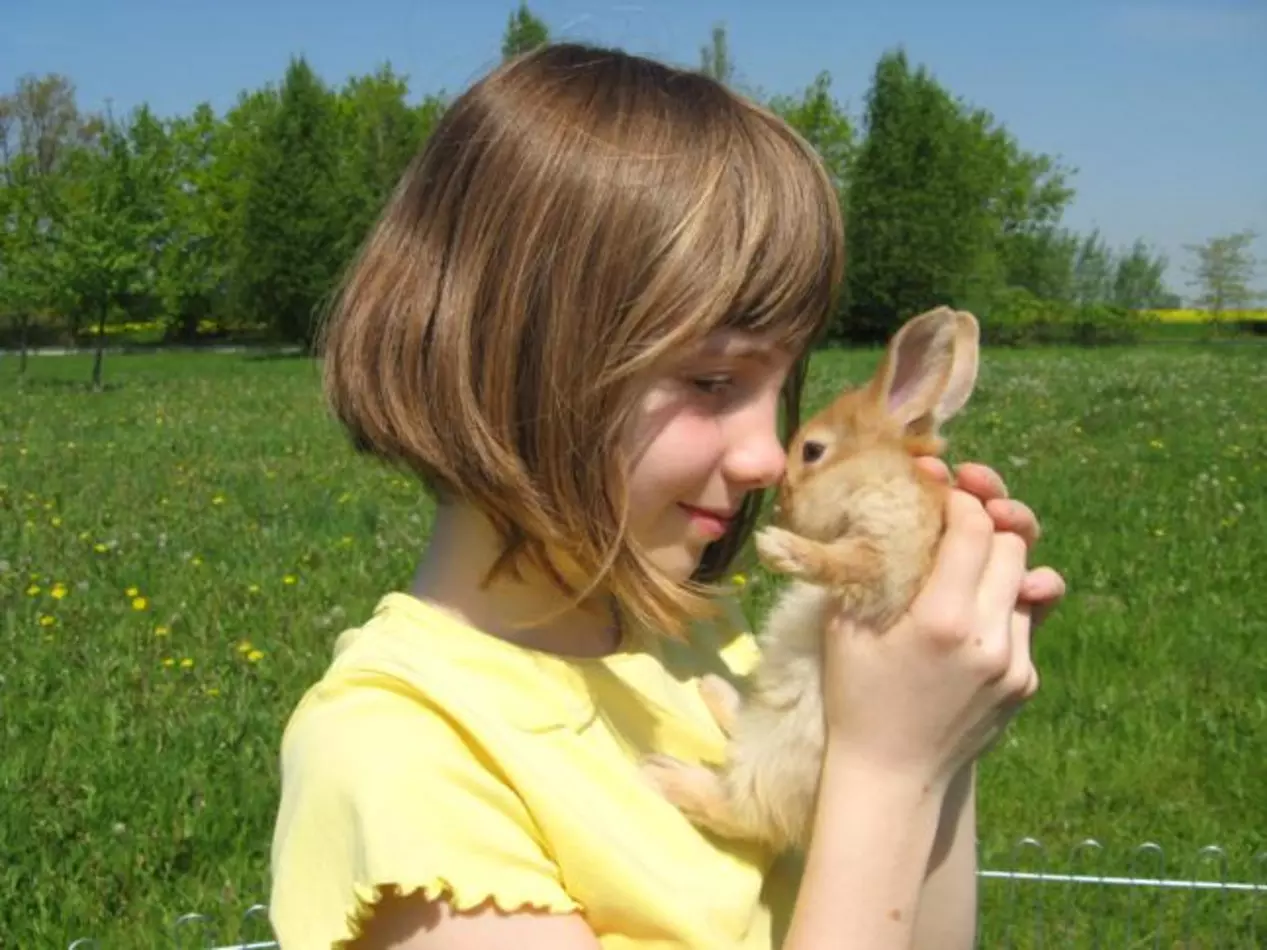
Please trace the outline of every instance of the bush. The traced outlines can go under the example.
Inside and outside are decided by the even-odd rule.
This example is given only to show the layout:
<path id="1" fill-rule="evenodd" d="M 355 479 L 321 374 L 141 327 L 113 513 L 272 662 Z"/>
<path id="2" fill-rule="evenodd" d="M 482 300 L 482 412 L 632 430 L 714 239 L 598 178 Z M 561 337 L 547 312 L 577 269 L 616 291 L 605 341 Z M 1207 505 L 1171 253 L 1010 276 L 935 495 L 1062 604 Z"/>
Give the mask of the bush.
<path id="1" fill-rule="evenodd" d="M 1025 346 L 1047 344 L 1070 344 L 1088 346 L 1134 343 L 1139 340 L 1148 318 L 1126 308 L 1104 304 L 1072 304 L 1061 301 L 1040 299 L 1025 288 L 1009 287 L 994 291 L 984 303 L 978 315 L 982 324 L 983 343 L 1001 346 Z"/>
<path id="2" fill-rule="evenodd" d="M 1138 341 L 1146 321 L 1136 312 L 1123 307 L 1104 304 L 1091 304 L 1073 307 L 1069 312 L 1067 342 L 1085 346 L 1134 343 Z"/>
<path id="3" fill-rule="evenodd" d="M 982 327 L 983 342 L 991 345 L 1008 346 L 1023 346 L 1052 341 L 1056 335 L 1053 328 L 1061 321 L 1055 310 L 1060 304 L 1042 300 L 1024 288 L 1008 287 L 994 292 L 984 301 L 978 314 Z"/>

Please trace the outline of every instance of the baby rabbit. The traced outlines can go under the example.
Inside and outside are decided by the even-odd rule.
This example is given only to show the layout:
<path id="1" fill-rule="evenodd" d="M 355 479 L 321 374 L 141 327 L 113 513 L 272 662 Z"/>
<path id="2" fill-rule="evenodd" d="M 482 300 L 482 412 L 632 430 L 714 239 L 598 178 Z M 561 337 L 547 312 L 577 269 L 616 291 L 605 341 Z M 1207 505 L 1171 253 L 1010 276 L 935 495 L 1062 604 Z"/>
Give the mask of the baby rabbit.
<path id="1" fill-rule="evenodd" d="M 727 762 L 718 770 L 659 755 L 644 758 L 641 771 L 691 822 L 725 838 L 761 841 L 779 851 L 807 845 L 825 744 L 825 722 L 821 688 L 822 634 L 831 616 L 841 612 L 876 630 L 887 630 L 904 612 L 927 578 L 944 526 L 945 486 L 919 470 L 914 457 L 942 453 L 941 424 L 963 408 L 976 384 L 980 329 L 973 315 L 941 307 L 912 318 L 895 333 L 874 376 L 866 385 L 848 390 L 802 426 L 791 443 L 786 473 L 778 493 L 774 526 L 761 530 L 754 541 L 763 564 L 794 579 L 770 611 L 762 641 L 762 656 L 743 697 L 724 679 L 712 675 L 701 680 L 701 695 L 729 740 Z"/>

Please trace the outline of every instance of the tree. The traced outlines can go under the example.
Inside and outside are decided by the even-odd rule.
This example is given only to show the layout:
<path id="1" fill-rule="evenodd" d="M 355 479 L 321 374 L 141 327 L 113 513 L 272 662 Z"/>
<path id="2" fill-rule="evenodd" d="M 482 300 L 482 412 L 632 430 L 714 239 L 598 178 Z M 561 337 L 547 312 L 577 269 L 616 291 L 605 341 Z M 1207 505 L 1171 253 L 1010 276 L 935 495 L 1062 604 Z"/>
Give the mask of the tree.
<path id="1" fill-rule="evenodd" d="M 700 53 L 701 59 L 700 72 L 724 84 L 732 84 L 734 76 L 734 66 L 729 53 L 726 25 L 718 23 L 712 29 L 710 43 L 701 47 Z"/>
<path id="2" fill-rule="evenodd" d="M 549 31 L 547 25 L 530 11 L 526 3 L 521 1 L 519 7 L 509 16 L 501 47 L 503 60 L 508 60 L 545 44 L 549 42 Z"/>
<path id="3" fill-rule="evenodd" d="M 1073 301 L 1078 304 L 1088 305 L 1107 301 L 1111 297 L 1113 280 L 1113 263 L 1111 251 L 1096 229 L 1084 237 L 1075 254 L 1073 276 Z"/>
<path id="4" fill-rule="evenodd" d="M 289 63 L 276 110 L 266 118 L 253 159 L 250 186 L 246 192 L 243 243 L 244 257 L 239 263 L 245 294 L 259 322 L 270 324 L 280 338 L 311 345 L 315 337 L 318 312 L 337 279 L 342 222 L 339 210 L 338 139 L 333 97 L 303 57 Z"/>
<path id="5" fill-rule="evenodd" d="M 1115 262 L 1111 295 L 1112 301 L 1116 306 L 1130 310 L 1162 308 L 1172 296 L 1165 287 L 1164 278 L 1167 262 L 1165 256 L 1152 254 L 1143 240 L 1137 240 L 1128 251 L 1118 256 Z"/>
<path id="6" fill-rule="evenodd" d="M 93 388 L 101 389 L 106 324 L 114 310 L 126 307 L 133 299 L 151 289 L 154 276 L 153 263 L 160 227 L 149 207 L 155 176 L 151 156 L 134 150 L 135 141 L 111 119 L 96 147 L 80 147 L 68 153 L 56 216 L 60 225 L 56 239 L 55 267 L 59 294 L 77 311 L 94 315 L 97 322 L 97 344 L 92 373 Z"/>
<path id="7" fill-rule="evenodd" d="M 1203 244 L 1184 246 L 1197 259 L 1189 271 L 1194 278 L 1188 283 L 1198 288 L 1197 306 L 1208 311 L 1213 321 L 1218 322 L 1224 310 L 1245 308 L 1262 296 L 1250 288 L 1257 265 L 1250 248 L 1257 235 L 1251 230 L 1211 238 Z"/>
<path id="8" fill-rule="evenodd" d="M 1073 193 L 1059 164 L 1047 156 L 1028 153 L 986 110 L 976 109 L 951 96 L 923 67 L 912 69 L 900 48 L 879 58 L 866 99 L 865 136 L 850 169 L 846 202 L 851 261 L 846 297 L 846 320 L 835 328 L 836 335 L 875 340 L 889 337 L 903 319 L 936 305 L 956 305 L 986 312 L 997 295 L 1023 281 L 1051 283 L 1059 260 L 1041 261 L 1040 254 L 1061 252 L 1052 230 Z"/>
<path id="9" fill-rule="evenodd" d="M 81 114 L 76 103 L 74 84 L 62 74 L 53 73 L 45 76 L 25 75 L 19 78 L 14 93 L 0 98 L 0 157 L 6 166 L 18 155 L 25 155 L 32 161 L 34 175 L 51 176 L 66 152 L 78 145 L 89 143 L 100 134 L 104 126 L 99 116 Z"/>
<path id="10" fill-rule="evenodd" d="M 912 72 L 903 51 L 885 54 L 877 65 L 867 99 L 866 134 L 850 176 L 848 195 L 851 265 L 847 291 L 848 324 L 838 328 L 838 334 L 877 340 L 889 336 L 903 319 L 930 307 L 961 300 L 992 246 L 997 230 L 988 204 L 994 189 L 993 169 L 982 161 L 980 132 L 962 116 L 954 100 L 922 69 Z"/>
<path id="11" fill-rule="evenodd" d="M 819 73 L 799 99 L 783 96 L 773 97 L 769 106 L 786 121 L 812 145 L 824 163 L 843 201 L 850 167 L 856 152 L 854 129 L 845 111 L 831 95 L 831 75 L 825 71 Z"/>
<path id="12" fill-rule="evenodd" d="M 5 165 L 5 176 L 0 181 L 0 312 L 9 311 L 18 330 L 19 375 L 24 375 L 27 365 L 30 327 L 38 312 L 48 306 L 48 290 L 54 283 L 48 274 L 52 250 L 48 227 L 48 179 L 36 173 L 33 158 L 21 154 Z"/>
<path id="13" fill-rule="evenodd" d="M 338 94 L 336 102 L 340 132 L 340 175 L 339 196 L 342 204 L 339 255 L 341 261 L 350 260 L 406 168 L 437 120 L 440 110 L 435 97 L 426 97 L 419 108 L 411 107 L 406 101 L 408 90 L 406 80 L 385 66 L 372 75 L 352 79 Z"/>

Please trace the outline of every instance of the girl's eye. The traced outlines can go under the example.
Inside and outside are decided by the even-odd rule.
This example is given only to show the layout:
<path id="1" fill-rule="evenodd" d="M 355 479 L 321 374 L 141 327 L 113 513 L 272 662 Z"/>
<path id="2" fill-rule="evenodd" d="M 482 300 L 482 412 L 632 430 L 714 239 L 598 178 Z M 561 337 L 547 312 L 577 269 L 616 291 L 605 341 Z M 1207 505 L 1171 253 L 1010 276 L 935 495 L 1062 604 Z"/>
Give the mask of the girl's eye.
<path id="1" fill-rule="evenodd" d="M 710 395 L 717 395 L 723 392 L 733 384 L 732 378 L 728 376 L 713 376 L 711 377 L 701 377 L 692 379 L 691 384 L 704 393 Z"/>

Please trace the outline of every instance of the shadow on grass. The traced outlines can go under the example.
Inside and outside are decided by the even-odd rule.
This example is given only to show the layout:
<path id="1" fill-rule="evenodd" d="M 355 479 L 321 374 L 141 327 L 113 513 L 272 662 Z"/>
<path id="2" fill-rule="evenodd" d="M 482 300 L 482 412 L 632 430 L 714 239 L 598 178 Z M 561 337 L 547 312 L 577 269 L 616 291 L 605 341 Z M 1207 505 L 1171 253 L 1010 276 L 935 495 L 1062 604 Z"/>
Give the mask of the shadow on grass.
<path id="1" fill-rule="evenodd" d="M 315 358 L 314 354 L 304 350 L 277 350 L 275 351 L 260 351 L 248 352 L 243 354 L 244 361 L 251 362 L 298 361 L 310 361 Z"/>
<path id="2" fill-rule="evenodd" d="M 114 392 L 126 388 L 126 384 L 118 381 L 105 381 L 97 387 L 89 380 L 62 378 L 32 377 L 11 377 L 4 381 L 8 385 L 20 390 L 74 392 L 76 391 L 94 394 Z"/>

